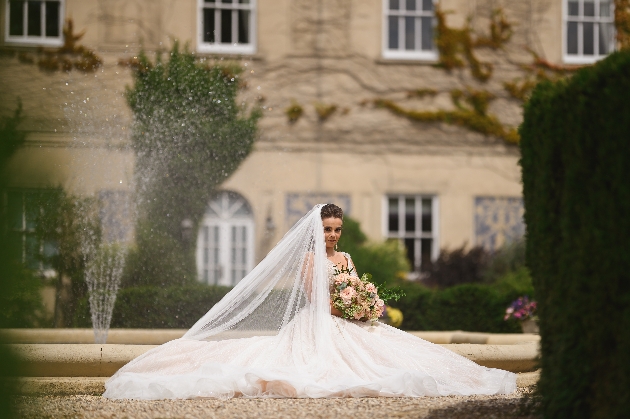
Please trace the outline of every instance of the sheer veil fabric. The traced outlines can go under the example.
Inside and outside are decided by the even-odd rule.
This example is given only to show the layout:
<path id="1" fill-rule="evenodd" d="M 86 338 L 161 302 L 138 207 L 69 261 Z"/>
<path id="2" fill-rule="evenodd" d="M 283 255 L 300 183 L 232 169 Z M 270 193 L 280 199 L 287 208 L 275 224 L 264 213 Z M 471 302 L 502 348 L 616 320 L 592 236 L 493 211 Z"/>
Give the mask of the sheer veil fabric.
<path id="1" fill-rule="evenodd" d="M 427 396 L 485 394 L 507 394 L 516 390 L 516 375 L 506 371 L 483 367 L 446 349 L 384 324 L 346 320 L 330 315 L 330 281 L 334 271 L 326 255 L 320 203 L 306 214 L 256 267 L 182 337 L 155 348 L 127 364 L 107 381 L 104 397 L 116 399 L 158 399 L 257 397 L 317 398 L 322 397 L 408 396 L 412 397 Z"/>

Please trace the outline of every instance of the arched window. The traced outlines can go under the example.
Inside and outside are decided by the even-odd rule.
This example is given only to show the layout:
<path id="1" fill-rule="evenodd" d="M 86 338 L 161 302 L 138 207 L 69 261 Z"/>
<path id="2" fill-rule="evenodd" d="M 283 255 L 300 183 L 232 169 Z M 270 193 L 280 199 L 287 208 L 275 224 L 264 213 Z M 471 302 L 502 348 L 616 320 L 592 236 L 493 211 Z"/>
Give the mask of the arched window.
<path id="1" fill-rule="evenodd" d="M 198 273 L 198 277 L 201 282 L 212 285 L 221 285 L 232 286 L 236 284 L 253 268 L 254 258 L 254 223 L 252 210 L 246 199 L 239 194 L 234 192 L 222 191 L 215 195 L 210 201 L 201 223 L 197 240 L 196 256 Z"/>

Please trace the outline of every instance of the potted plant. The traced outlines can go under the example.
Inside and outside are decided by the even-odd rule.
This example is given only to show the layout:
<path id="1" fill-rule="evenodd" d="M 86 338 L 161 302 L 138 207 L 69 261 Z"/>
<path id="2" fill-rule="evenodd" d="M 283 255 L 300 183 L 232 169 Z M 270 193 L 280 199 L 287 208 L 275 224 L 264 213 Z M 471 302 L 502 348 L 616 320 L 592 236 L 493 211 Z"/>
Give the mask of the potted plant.
<path id="1" fill-rule="evenodd" d="M 536 301 L 530 300 L 528 296 L 523 296 L 512 302 L 510 306 L 506 309 L 506 313 L 503 320 L 515 319 L 520 322 L 523 333 L 538 333 L 539 329 L 537 323 L 537 317 L 535 314 L 537 305 Z"/>

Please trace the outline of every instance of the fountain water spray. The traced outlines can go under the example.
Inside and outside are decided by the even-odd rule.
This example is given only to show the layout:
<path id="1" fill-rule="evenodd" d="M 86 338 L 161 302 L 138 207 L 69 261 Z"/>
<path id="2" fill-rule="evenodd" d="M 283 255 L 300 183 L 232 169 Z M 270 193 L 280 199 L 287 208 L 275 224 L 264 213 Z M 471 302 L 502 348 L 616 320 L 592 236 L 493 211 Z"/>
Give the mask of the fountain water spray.
<path id="1" fill-rule="evenodd" d="M 126 253 L 127 251 L 126 247 L 117 243 L 101 243 L 91 255 L 90 259 L 86 261 L 85 280 L 88 286 L 89 300 L 91 315 L 95 338 L 95 343 L 101 344 L 105 344 L 120 283 L 123 271 Z"/>

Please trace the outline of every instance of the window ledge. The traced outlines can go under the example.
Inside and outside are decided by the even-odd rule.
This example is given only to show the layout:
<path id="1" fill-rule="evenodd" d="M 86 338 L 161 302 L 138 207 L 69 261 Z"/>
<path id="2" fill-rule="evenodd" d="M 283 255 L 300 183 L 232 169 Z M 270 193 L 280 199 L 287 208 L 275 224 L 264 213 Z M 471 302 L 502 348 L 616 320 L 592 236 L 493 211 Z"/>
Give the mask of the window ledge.
<path id="1" fill-rule="evenodd" d="M 13 38 L 5 38 L 2 45 L 9 47 L 58 47 L 63 46 L 63 39 L 59 38 L 53 39 Z"/>
<path id="2" fill-rule="evenodd" d="M 593 64 L 607 57 L 609 55 L 593 56 L 581 56 L 563 55 L 563 63 L 573 65 L 578 65 Z"/>
<path id="3" fill-rule="evenodd" d="M 212 44 L 206 44 L 205 43 L 197 45 L 197 52 L 201 53 L 218 54 L 250 55 L 254 55 L 256 52 L 256 47 L 253 45 L 240 45 L 218 44 L 220 45 Z"/>
<path id="4" fill-rule="evenodd" d="M 243 60 L 258 61 L 264 61 L 264 56 L 260 54 L 229 53 L 221 52 L 214 52 L 199 51 L 195 52 L 196 57 L 201 57 L 213 59 Z"/>
<path id="5" fill-rule="evenodd" d="M 433 66 L 439 63 L 438 57 L 431 59 L 425 59 L 417 58 L 411 59 L 389 58 L 380 57 L 375 60 L 375 63 L 381 65 L 424 65 Z"/>

